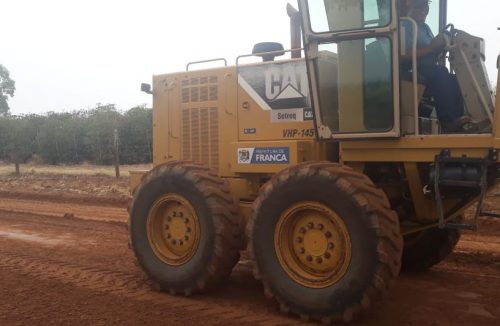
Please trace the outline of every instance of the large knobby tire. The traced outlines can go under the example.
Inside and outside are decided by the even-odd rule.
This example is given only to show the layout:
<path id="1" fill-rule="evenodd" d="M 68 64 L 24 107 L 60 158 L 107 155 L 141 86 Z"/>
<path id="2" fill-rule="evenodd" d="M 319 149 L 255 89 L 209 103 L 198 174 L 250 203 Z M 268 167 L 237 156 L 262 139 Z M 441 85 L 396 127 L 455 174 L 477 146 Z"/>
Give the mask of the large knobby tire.
<path id="1" fill-rule="evenodd" d="M 375 187 L 369 178 L 343 165 L 327 162 L 313 162 L 299 165 L 280 172 L 264 185 L 254 205 L 253 215 L 248 225 L 249 248 L 255 263 L 254 276 L 263 281 L 266 297 L 277 300 L 283 313 L 291 312 L 306 320 L 320 320 L 325 323 L 340 321 L 349 322 L 384 292 L 399 274 L 403 244 L 397 215 L 390 207 L 385 193 Z"/>
<path id="2" fill-rule="evenodd" d="M 228 276 L 239 259 L 239 251 L 242 247 L 243 235 L 243 223 L 238 211 L 238 204 L 231 194 L 228 182 L 220 177 L 213 171 L 203 164 L 179 161 L 161 165 L 155 168 L 143 178 L 142 182 L 135 192 L 131 206 L 129 223 L 131 244 L 140 265 L 157 287 L 173 294 L 180 293 L 187 295 L 205 291 L 213 288 Z"/>
<path id="3" fill-rule="evenodd" d="M 406 272 L 424 272 L 433 266 L 445 259 L 448 255 L 452 253 L 461 236 L 460 231 L 455 229 L 445 229 L 434 228 L 422 231 L 416 234 L 412 234 L 404 237 L 404 247 L 402 259 L 402 270 Z"/>

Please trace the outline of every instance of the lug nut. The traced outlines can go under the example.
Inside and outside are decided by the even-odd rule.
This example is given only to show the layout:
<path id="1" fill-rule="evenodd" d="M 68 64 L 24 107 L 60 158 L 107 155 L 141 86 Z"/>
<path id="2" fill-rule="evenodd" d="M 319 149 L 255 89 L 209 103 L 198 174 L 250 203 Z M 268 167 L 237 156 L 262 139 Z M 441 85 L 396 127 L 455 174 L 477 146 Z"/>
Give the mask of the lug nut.
<path id="1" fill-rule="evenodd" d="M 179 217 L 183 218 L 181 217 L 183 217 L 183 212 L 179 212 Z"/>
<path id="2" fill-rule="evenodd" d="M 304 240 L 300 237 L 298 237 L 297 240 L 298 243 L 302 243 L 303 241 Z"/>
<path id="3" fill-rule="evenodd" d="M 306 231 L 307 230 L 303 227 L 301 227 L 299 231 L 300 233 L 304 234 Z"/>
<path id="4" fill-rule="evenodd" d="M 327 259 L 331 258 L 331 254 L 327 252 L 324 254 L 325 259 L 326 258 Z"/>
<path id="5" fill-rule="evenodd" d="M 306 257 L 306 260 L 310 262 L 313 260 L 312 255 L 311 257 L 310 255 Z"/>
<path id="6" fill-rule="evenodd" d="M 169 230 L 169 225 L 166 225 L 165 228 L 167 230 Z"/>
<path id="7" fill-rule="evenodd" d="M 189 232 L 187 233 L 191 232 L 191 228 L 189 226 L 186 230 L 186 232 Z"/>
<path id="8" fill-rule="evenodd" d="M 170 239 L 171 238 L 171 234 L 167 234 L 167 239 Z"/>
<path id="9" fill-rule="evenodd" d="M 188 241 L 190 239 L 188 238 L 190 237 L 186 236 L 185 235 L 184 240 Z"/>
<path id="10" fill-rule="evenodd" d="M 185 224 L 188 224 L 189 223 L 189 219 L 187 218 L 184 219 Z"/>
<path id="11" fill-rule="evenodd" d="M 335 246 L 334 243 L 330 242 L 328 245 L 328 249 L 332 250 L 332 248 L 333 250 Z"/>
<path id="12" fill-rule="evenodd" d="M 305 253 L 305 249 L 304 248 L 300 248 L 299 251 L 300 254 L 304 254 Z"/>
<path id="13" fill-rule="evenodd" d="M 183 245 L 183 241 L 181 240 L 179 240 L 179 244 L 182 246 Z"/>
<path id="14" fill-rule="evenodd" d="M 309 224 L 308 222 L 308 228 L 311 229 L 315 226 L 314 225 L 311 221 Z"/>
<path id="15" fill-rule="evenodd" d="M 321 264 L 323 262 L 322 258 L 318 257 L 316 260 L 316 263 Z"/>
<path id="16" fill-rule="evenodd" d="M 175 239 L 170 242 L 174 245 L 176 245 L 176 240 Z"/>
<path id="17" fill-rule="evenodd" d="M 169 222 L 173 221 L 172 220 L 172 219 L 169 215 L 167 218 L 168 223 Z"/>
<path id="18" fill-rule="evenodd" d="M 332 236 L 331 232 L 327 231 L 325 234 L 325 235 L 327 238 L 331 238 Z"/>
<path id="19" fill-rule="evenodd" d="M 323 230 L 324 229 L 324 225 L 323 224 L 319 224 L 318 227 L 319 230 Z"/>

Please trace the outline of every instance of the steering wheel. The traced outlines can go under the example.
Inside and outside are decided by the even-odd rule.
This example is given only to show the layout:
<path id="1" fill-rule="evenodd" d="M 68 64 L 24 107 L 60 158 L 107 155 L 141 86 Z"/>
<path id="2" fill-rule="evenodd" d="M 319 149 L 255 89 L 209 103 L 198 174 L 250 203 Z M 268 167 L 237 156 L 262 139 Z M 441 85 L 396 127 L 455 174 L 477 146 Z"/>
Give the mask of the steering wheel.
<path id="1" fill-rule="evenodd" d="M 449 24 L 445 26 L 446 27 L 442 30 L 441 34 L 443 34 L 445 42 L 445 45 L 444 52 L 447 52 L 454 48 L 454 38 L 456 34 L 456 30 L 453 24 Z"/>

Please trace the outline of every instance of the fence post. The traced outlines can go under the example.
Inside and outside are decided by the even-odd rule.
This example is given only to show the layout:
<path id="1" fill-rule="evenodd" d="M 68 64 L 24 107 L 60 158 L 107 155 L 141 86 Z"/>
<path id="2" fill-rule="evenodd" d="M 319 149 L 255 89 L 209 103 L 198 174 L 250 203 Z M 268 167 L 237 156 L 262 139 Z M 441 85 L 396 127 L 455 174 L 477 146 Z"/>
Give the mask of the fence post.
<path id="1" fill-rule="evenodd" d="M 120 166 L 119 157 L 119 142 L 118 131 L 115 127 L 114 132 L 114 156 L 115 174 L 116 178 L 119 178 L 120 177 L 120 173 L 119 164 Z"/>

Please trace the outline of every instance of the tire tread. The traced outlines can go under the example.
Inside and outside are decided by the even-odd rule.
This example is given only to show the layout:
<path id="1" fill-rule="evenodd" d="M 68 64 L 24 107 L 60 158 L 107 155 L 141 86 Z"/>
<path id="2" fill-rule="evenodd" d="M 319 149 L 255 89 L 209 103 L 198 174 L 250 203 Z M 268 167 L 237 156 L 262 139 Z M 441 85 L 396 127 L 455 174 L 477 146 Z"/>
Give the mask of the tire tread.
<path id="1" fill-rule="evenodd" d="M 256 213 L 260 208 L 262 204 L 279 184 L 294 176 L 307 176 L 320 175 L 328 177 L 349 194 L 360 197 L 358 202 L 372 222 L 371 226 L 375 229 L 379 244 L 377 251 L 379 265 L 368 289 L 360 301 L 350 306 L 345 307 L 344 311 L 326 316 L 316 316 L 307 314 L 307 312 L 294 310 L 294 307 L 289 305 L 273 291 L 265 276 L 261 272 L 255 263 L 254 274 L 255 279 L 262 280 L 264 287 L 264 292 L 273 300 L 277 301 L 282 311 L 288 311 L 306 320 L 312 319 L 328 323 L 339 321 L 349 322 L 356 318 L 363 310 L 368 308 L 374 300 L 383 296 L 399 273 L 401 266 L 401 259 L 403 243 L 400 233 L 398 216 L 390 207 L 387 197 L 383 191 L 377 188 L 367 176 L 339 163 L 325 162 L 306 162 L 286 169 L 276 175 L 263 186 L 259 196 L 254 203 L 252 217 L 249 221 L 246 230 L 251 258 L 255 261 L 255 254 L 253 244 L 253 232 Z"/>
<path id="2" fill-rule="evenodd" d="M 162 291 L 189 296 L 195 293 L 201 293 L 213 289 L 229 275 L 239 259 L 239 252 L 243 245 L 244 237 L 243 227 L 244 223 L 243 219 L 239 214 L 239 209 L 237 201 L 230 192 L 228 181 L 217 176 L 217 173 L 203 163 L 188 161 L 172 161 L 155 167 L 144 176 L 141 183 L 137 188 L 129 207 L 129 212 L 133 212 L 133 208 L 139 198 L 139 194 L 147 188 L 150 181 L 168 174 L 182 175 L 194 185 L 204 197 L 208 207 L 212 213 L 215 233 L 214 253 L 205 270 L 198 273 L 196 279 L 192 279 L 191 286 L 181 290 L 173 287 L 163 286 L 159 281 Z M 140 255 L 136 255 L 140 265 L 142 264 Z"/>

